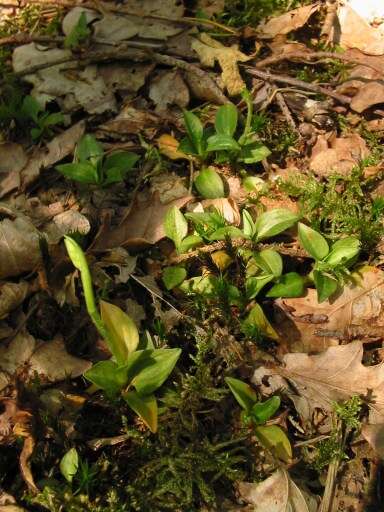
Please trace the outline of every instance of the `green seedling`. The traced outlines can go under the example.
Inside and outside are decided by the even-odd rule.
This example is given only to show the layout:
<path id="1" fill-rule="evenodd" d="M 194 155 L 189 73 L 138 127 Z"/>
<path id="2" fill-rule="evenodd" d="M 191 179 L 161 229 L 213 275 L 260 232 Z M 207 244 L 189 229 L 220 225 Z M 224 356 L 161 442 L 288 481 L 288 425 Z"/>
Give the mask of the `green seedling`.
<path id="1" fill-rule="evenodd" d="M 347 237 L 336 241 L 329 247 L 328 243 L 324 237 L 318 232 L 302 223 L 298 223 L 298 232 L 299 240 L 302 246 L 315 261 L 312 272 L 309 277 L 313 279 L 317 292 L 319 303 L 323 302 L 333 295 L 339 288 L 344 276 L 349 275 L 348 269 L 355 263 L 360 251 L 360 241 L 354 237 Z"/>
<path id="2" fill-rule="evenodd" d="M 56 169 L 65 176 L 78 182 L 104 186 L 123 181 L 128 173 L 134 166 L 139 159 L 138 155 L 132 152 L 117 152 L 110 155 L 105 155 L 101 144 L 91 135 L 87 133 L 80 141 L 76 148 L 73 162 L 56 166 Z"/>
<path id="3" fill-rule="evenodd" d="M 81 13 L 77 22 L 74 26 L 69 34 L 65 37 L 64 44 L 64 48 L 72 49 L 76 48 L 90 36 L 91 32 L 87 25 L 87 20 L 85 12 L 81 12 Z"/>
<path id="4" fill-rule="evenodd" d="M 256 393 L 250 385 L 236 378 L 228 377 L 225 380 L 235 398 L 243 410 L 242 415 L 242 421 L 247 427 L 252 427 L 256 436 L 264 447 L 270 450 L 273 455 L 284 462 L 289 462 L 292 457 L 292 450 L 290 442 L 284 431 L 278 425 L 265 425 L 268 420 L 276 413 L 280 406 L 280 397 L 274 396 L 264 402 L 259 401 Z"/>
<path id="5" fill-rule="evenodd" d="M 299 217 L 290 210 L 281 208 L 276 208 L 263 213 L 254 221 L 249 213 L 245 208 L 243 211 L 243 236 L 257 243 L 263 240 L 277 235 L 291 227 L 297 222 Z"/>
<path id="6" fill-rule="evenodd" d="M 158 416 L 158 409 L 154 391 L 161 387 L 172 371 L 181 353 L 181 349 L 154 349 L 153 344 L 147 343 L 144 348 L 139 349 L 139 334 L 133 320 L 118 307 L 101 300 L 99 313 L 94 296 L 90 272 L 85 255 L 80 246 L 71 237 L 65 237 L 65 244 L 69 255 L 74 265 L 80 272 L 87 310 L 92 320 L 107 344 L 112 356 L 111 360 L 98 362 L 84 374 L 85 378 L 101 389 L 110 397 L 122 396 L 132 410 L 139 416 L 152 432 L 157 432 Z"/>
<path id="7" fill-rule="evenodd" d="M 215 117 L 214 130 L 204 128 L 199 118 L 191 112 L 187 111 L 184 112 L 184 121 L 187 133 L 187 137 L 182 140 L 178 149 L 184 153 L 193 155 L 198 158 L 203 162 L 207 161 L 211 155 L 216 155 L 215 162 L 222 163 L 230 161 L 251 164 L 256 163 L 267 157 L 270 153 L 269 149 L 261 142 L 258 139 L 256 134 L 252 129 L 252 102 L 249 91 L 244 91 L 243 96 L 247 106 L 247 112 L 246 119 L 242 133 L 236 137 L 238 125 L 238 112 L 236 107 L 231 103 L 221 106 L 218 110 Z"/>

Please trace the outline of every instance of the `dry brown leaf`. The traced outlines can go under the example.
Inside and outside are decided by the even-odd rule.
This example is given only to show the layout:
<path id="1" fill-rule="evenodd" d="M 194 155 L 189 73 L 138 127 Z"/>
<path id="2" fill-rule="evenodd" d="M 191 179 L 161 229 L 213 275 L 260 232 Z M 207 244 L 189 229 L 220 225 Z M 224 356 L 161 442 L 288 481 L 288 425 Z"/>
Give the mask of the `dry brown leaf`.
<path id="1" fill-rule="evenodd" d="M 148 128 L 155 131 L 160 124 L 160 118 L 155 114 L 142 110 L 137 109 L 131 105 L 126 105 L 115 118 L 99 126 L 99 129 L 105 132 L 121 134 L 136 134 Z"/>
<path id="2" fill-rule="evenodd" d="M 303 26 L 307 22 L 311 15 L 319 9 L 319 4 L 312 4 L 314 5 L 303 6 L 288 12 L 280 16 L 275 17 L 266 22 L 261 23 L 258 27 L 259 36 L 266 38 L 273 38 L 278 35 L 286 34 Z"/>
<path id="3" fill-rule="evenodd" d="M 384 31 L 382 27 L 378 28 L 372 26 L 363 18 L 348 4 L 339 5 L 338 12 L 339 31 L 335 31 L 334 39 L 341 47 L 358 49 L 370 55 L 384 55 Z"/>
<path id="4" fill-rule="evenodd" d="M 20 183 L 20 170 L 26 165 L 28 158 L 22 146 L 12 142 L 5 142 L 0 144 L 0 197 L 19 187 Z"/>
<path id="5" fill-rule="evenodd" d="M 247 62 L 251 57 L 244 54 L 238 49 L 238 45 L 234 45 L 227 47 L 212 38 L 208 34 L 204 33 L 200 35 L 200 40 L 196 39 L 192 42 L 192 47 L 197 53 L 202 64 L 208 67 L 213 67 L 217 60 L 222 70 L 222 79 L 224 88 L 226 88 L 230 96 L 237 95 L 245 88 L 245 84 L 239 72 L 237 62 Z"/>
<path id="6" fill-rule="evenodd" d="M 179 70 L 172 70 L 170 71 L 164 71 L 159 73 L 151 82 L 149 92 L 149 97 L 156 104 L 155 112 L 160 114 L 167 111 L 168 106 L 176 105 L 182 109 L 187 107 L 190 99 L 189 95 L 189 91 L 185 83 Z"/>
<path id="7" fill-rule="evenodd" d="M 103 251 L 117 247 L 124 246 L 130 248 L 141 248 L 155 243 L 165 237 L 163 222 L 168 209 L 173 206 L 182 207 L 190 201 L 192 197 L 188 196 L 163 204 L 159 198 L 159 193 L 156 193 L 148 199 L 141 201 L 136 198 L 130 210 L 130 212 L 122 224 L 115 228 L 109 229 L 105 232 L 100 234 L 93 248 L 96 251 Z"/>
<path id="8" fill-rule="evenodd" d="M 220 13 L 225 10 L 224 9 L 225 5 L 225 0 L 198 0 L 197 2 L 196 9 L 203 11 L 203 13 L 209 16 Z"/>
<path id="9" fill-rule="evenodd" d="M 11 212 L 15 215 L 12 219 L 6 218 L 0 222 L 0 280 L 12 276 L 16 276 L 24 272 L 30 271 L 35 269 L 41 260 L 41 253 L 39 245 L 39 233 L 27 217 L 13 211 Z M 11 211 L 6 207 L 5 211 L 8 215 Z"/>
<path id="10" fill-rule="evenodd" d="M 9 313 L 11 311 L 17 307 L 23 302 L 27 295 L 29 290 L 29 285 L 27 281 L 20 281 L 17 283 L 13 283 L 11 282 L 0 285 L 0 319 L 5 318 Z"/>
<path id="11" fill-rule="evenodd" d="M 349 335 L 358 336 L 381 336 L 384 323 L 384 271 L 371 267 L 366 267 L 352 275 L 356 280 L 356 284 L 345 285 L 341 291 L 332 302 L 326 301 L 319 304 L 317 300 L 317 292 L 313 289 L 308 289 L 305 297 L 286 299 L 281 299 L 277 301 L 276 325 L 281 333 L 283 333 L 287 343 L 289 351 L 319 352 L 331 345 L 337 343 L 337 339 L 346 339 Z"/>
<path id="12" fill-rule="evenodd" d="M 372 366 L 366 366 L 362 365 L 363 349 L 362 341 L 355 341 L 345 345 L 330 347 L 325 351 L 315 355 L 309 355 L 305 353 L 290 353 L 285 355 L 283 359 L 284 366 L 271 369 L 263 368 L 257 369 L 252 379 L 255 384 L 260 384 L 267 375 L 280 375 L 294 384 L 295 388 L 301 396 L 307 399 L 310 408 L 320 407 L 328 412 L 332 411 L 332 402 L 345 401 L 357 394 L 366 399 L 370 407 L 370 423 L 384 423 L 384 363 Z"/>
<path id="13" fill-rule="evenodd" d="M 384 84 L 380 82 L 375 81 L 373 82 L 367 83 L 361 86 L 356 95 L 352 99 L 350 106 L 355 112 L 361 113 L 370 107 L 377 104 L 384 102 Z"/>
<path id="14" fill-rule="evenodd" d="M 35 445 L 35 441 L 32 435 L 28 435 L 24 441 L 22 450 L 20 456 L 19 462 L 21 474 L 24 480 L 28 486 L 29 490 L 33 492 L 38 492 L 39 490 L 35 484 L 30 465 L 30 459 L 33 453 Z"/>
<path id="15" fill-rule="evenodd" d="M 384 460 L 384 423 L 382 422 L 377 424 L 366 424 L 362 426 L 362 432 L 361 430 L 362 435 L 365 439 L 371 446 L 379 457 Z"/>
<path id="16" fill-rule="evenodd" d="M 136 93 L 145 83 L 146 79 L 150 74 L 154 68 L 154 63 L 135 63 L 131 62 L 128 64 L 113 63 L 98 65 L 98 72 L 102 77 L 107 87 L 119 92 L 121 94 Z"/>
<path id="17" fill-rule="evenodd" d="M 227 222 L 236 226 L 239 226 L 241 221 L 241 217 L 238 206 L 234 200 L 231 197 L 229 198 L 206 199 L 200 202 L 203 207 L 204 211 L 208 208 L 213 208 L 218 210 Z"/>
<path id="18" fill-rule="evenodd" d="M 182 152 L 178 150 L 179 145 L 179 141 L 178 141 L 172 136 L 168 134 L 163 134 L 157 139 L 157 143 L 160 153 L 163 154 L 172 160 L 185 159 L 189 161 L 191 157 Z"/>
<path id="19" fill-rule="evenodd" d="M 318 507 L 317 501 L 314 496 L 300 489 L 290 477 L 288 472 L 284 469 L 278 469 L 269 477 L 260 483 L 255 483 L 239 482 L 237 485 L 239 494 L 242 499 L 248 503 L 255 506 L 254 512 L 316 512 Z"/>
<path id="20" fill-rule="evenodd" d="M 328 140 L 325 135 L 319 135 L 316 143 L 313 148 L 309 164 L 311 169 L 317 174 L 321 176 L 328 176 L 333 173 L 337 172 L 341 174 L 347 174 L 365 158 L 369 157 L 369 151 L 365 141 L 356 132 L 345 137 L 335 138 Z"/>
<path id="21" fill-rule="evenodd" d="M 161 203 L 170 203 L 171 201 L 189 196 L 189 192 L 185 185 L 185 179 L 172 172 L 169 173 L 165 172 L 151 178 L 150 187 L 150 191 L 151 195 L 158 193 Z"/>
<path id="22" fill-rule="evenodd" d="M 212 76 L 207 72 L 198 75 L 187 70 L 184 74 L 185 79 L 193 96 L 201 100 L 214 103 L 214 104 L 221 105 L 227 103 L 228 101 L 227 97 L 223 93 L 216 81 L 214 75 Z"/>

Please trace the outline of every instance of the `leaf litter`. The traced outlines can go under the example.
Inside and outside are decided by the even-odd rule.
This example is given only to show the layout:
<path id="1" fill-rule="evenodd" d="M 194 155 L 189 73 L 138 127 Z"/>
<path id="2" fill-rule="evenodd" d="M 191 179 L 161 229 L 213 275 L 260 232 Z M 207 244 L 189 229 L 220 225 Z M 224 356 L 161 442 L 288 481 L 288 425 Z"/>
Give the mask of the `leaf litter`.
<path id="1" fill-rule="evenodd" d="M 13 467 L 18 459 L 20 478 L 4 471 L 0 508 L 41 507 L 46 510 L 108 511 L 222 510 L 323 512 L 347 506 L 351 512 L 361 511 L 362 503 L 381 510 L 384 497 L 372 491 L 384 452 L 383 287 L 383 135 L 384 13 L 380 2 L 293 2 L 249 3 L 248 9 L 233 1 L 127 0 L 76 5 L 35 2 L 9 11 L 2 6 L 3 90 L 0 94 L 0 279 L 0 443 L 6 447 L 0 467 Z M 119 399 L 85 380 L 100 367 L 117 369 L 114 343 L 120 339 L 144 352 L 182 348 L 182 356 L 158 396 L 135 393 L 127 382 Z M 90 280 L 100 302 L 118 315 L 121 331 L 113 324 L 113 344 L 89 297 Z M 349 197 L 351 218 L 335 224 L 329 205 L 330 190 L 341 197 Z M 244 384 L 254 407 L 241 411 L 226 385 L 227 376 Z M 65 251 L 63 236 L 70 237 L 85 251 L 89 273 Z M 298 221 L 313 229 L 304 241 L 297 228 Z M 69 483 L 66 461 L 77 460 Z M 69 177 L 60 173 L 64 163 L 77 172 Z M 271 396 L 278 406 L 269 417 L 266 412 Z"/>

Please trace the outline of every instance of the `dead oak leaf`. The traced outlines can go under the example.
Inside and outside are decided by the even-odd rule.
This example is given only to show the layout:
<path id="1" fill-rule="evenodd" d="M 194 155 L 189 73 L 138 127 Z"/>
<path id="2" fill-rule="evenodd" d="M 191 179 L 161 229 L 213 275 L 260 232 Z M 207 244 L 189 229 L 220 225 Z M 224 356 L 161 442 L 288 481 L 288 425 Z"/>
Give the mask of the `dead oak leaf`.
<path id="1" fill-rule="evenodd" d="M 361 113 L 372 106 L 378 104 L 383 103 L 384 93 L 384 83 L 375 81 L 364 84 L 360 87 L 356 95 L 351 100 L 350 106 L 355 112 Z"/>
<path id="2" fill-rule="evenodd" d="M 196 39 L 192 42 L 192 47 L 198 55 L 202 65 L 212 68 L 217 60 L 222 70 L 222 79 L 224 88 L 226 88 L 230 96 L 237 95 L 245 88 L 245 84 L 239 72 L 237 62 L 247 62 L 251 57 L 244 54 L 238 49 L 238 45 L 234 45 L 227 47 L 223 45 L 206 34 L 201 34 L 200 40 Z"/>
<path id="3" fill-rule="evenodd" d="M 319 9 L 319 5 L 317 4 L 303 6 L 273 18 L 266 22 L 261 23 L 258 27 L 258 31 L 261 37 L 268 38 L 273 38 L 278 35 L 287 34 L 303 26 L 307 22 L 311 15 Z"/>
<path id="4" fill-rule="evenodd" d="M 272 369 L 260 368 L 256 371 L 252 379 L 255 384 L 261 384 L 264 378 L 270 375 L 278 375 L 293 383 L 299 395 L 306 398 L 311 408 L 319 407 L 327 411 L 332 411 L 332 403 L 347 400 L 353 396 L 358 395 L 366 398 L 370 407 L 370 423 L 384 422 L 384 363 L 372 366 L 366 366 L 362 365 L 363 349 L 362 341 L 355 341 L 346 345 L 330 347 L 325 351 L 315 355 L 309 355 L 305 353 L 290 353 L 285 355 L 283 359 L 284 367 L 277 367 Z"/>
<path id="5" fill-rule="evenodd" d="M 182 109 L 187 107 L 190 99 L 189 91 L 183 79 L 179 70 L 174 70 L 170 71 L 164 71 L 159 73 L 151 82 L 149 90 L 149 97 L 156 104 L 155 112 L 160 114 L 167 112 L 167 106 L 176 105 Z"/>

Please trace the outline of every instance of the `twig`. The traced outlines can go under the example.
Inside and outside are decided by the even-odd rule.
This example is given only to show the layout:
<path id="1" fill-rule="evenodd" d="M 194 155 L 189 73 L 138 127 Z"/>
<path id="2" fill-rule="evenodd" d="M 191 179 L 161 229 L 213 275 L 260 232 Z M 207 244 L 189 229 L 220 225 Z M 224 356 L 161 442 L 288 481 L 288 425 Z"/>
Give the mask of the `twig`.
<path id="1" fill-rule="evenodd" d="M 184 315 L 174 306 L 161 295 L 154 290 L 150 287 L 142 280 L 137 276 L 136 276 L 132 274 L 129 276 L 138 283 L 148 291 L 149 293 L 163 302 L 172 309 L 177 312 L 177 314 L 181 316 L 179 317 L 184 317 Z"/>
<path id="2" fill-rule="evenodd" d="M 309 258 L 308 254 L 304 251 L 298 248 L 290 247 L 286 244 L 280 243 L 273 243 L 269 244 L 263 243 L 256 243 L 240 238 L 231 240 L 232 246 L 237 248 L 240 247 L 255 249 L 259 250 L 268 249 L 274 249 L 284 255 L 302 258 Z M 166 264 L 177 264 L 191 259 L 200 257 L 204 254 L 209 254 L 218 250 L 225 249 L 228 245 L 226 241 L 219 241 L 209 245 L 203 246 L 191 252 L 175 256 L 167 260 Z"/>
<path id="3" fill-rule="evenodd" d="M 328 40 L 333 28 L 336 19 L 337 13 L 337 4 L 336 0 L 327 0 L 326 5 L 326 14 L 320 35 L 322 39 Z"/>
<path id="4" fill-rule="evenodd" d="M 292 85 L 296 87 L 311 91 L 331 97 L 336 100 L 343 104 L 349 105 L 351 101 L 350 97 L 340 94 L 336 93 L 325 88 L 315 84 L 311 84 L 288 76 L 278 75 L 263 71 L 253 68 L 246 67 L 246 72 L 251 75 L 264 80 Z"/>
<path id="5" fill-rule="evenodd" d="M 287 122 L 291 127 L 295 132 L 297 130 L 295 122 L 289 109 L 285 101 L 283 94 L 280 92 L 276 92 L 276 100 L 278 104 L 281 111 L 286 119 Z"/>

